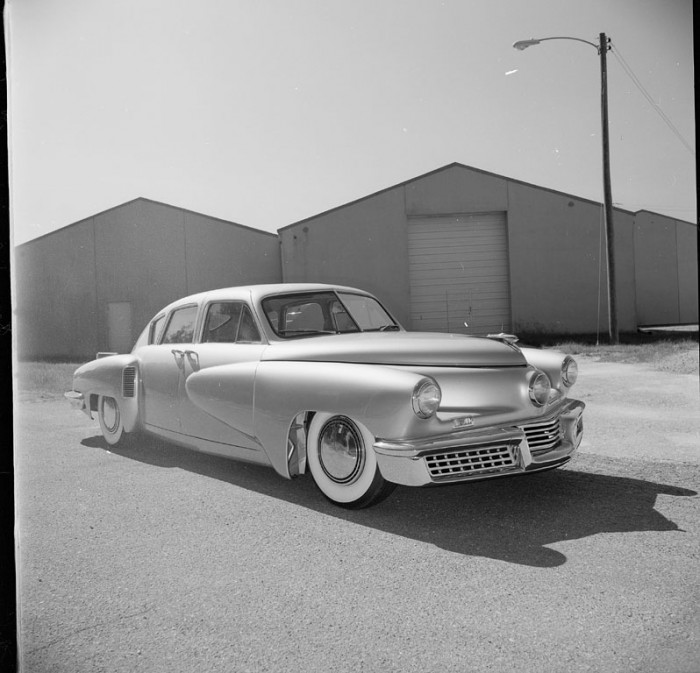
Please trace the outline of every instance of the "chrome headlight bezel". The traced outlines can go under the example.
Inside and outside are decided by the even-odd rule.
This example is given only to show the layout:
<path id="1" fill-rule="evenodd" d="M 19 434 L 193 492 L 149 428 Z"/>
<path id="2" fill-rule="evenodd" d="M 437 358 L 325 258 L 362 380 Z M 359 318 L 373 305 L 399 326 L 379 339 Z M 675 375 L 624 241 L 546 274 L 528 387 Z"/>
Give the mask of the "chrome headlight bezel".
<path id="1" fill-rule="evenodd" d="M 412 397 L 412 405 L 414 413 L 421 419 L 428 419 L 435 415 L 439 407 L 441 400 L 441 390 L 437 382 L 431 379 L 423 379 L 415 386 Z"/>
<path id="2" fill-rule="evenodd" d="M 562 363 L 561 370 L 561 378 L 562 384 L 568 388 L 571 388 L 576 383 L 578 376 L 578 365 L 576 361 L 573 357 L 567 355 Z"/>
<path id="3" fill-rule="evenodd" d="M 530 399 L 533 405 L 537 407 L 541 407 L 545 405 L 549 399 L 552 388 L 550 380 L 546 373 L 536 369 L 531 375 L 529 381 L 528 390 Z"/>

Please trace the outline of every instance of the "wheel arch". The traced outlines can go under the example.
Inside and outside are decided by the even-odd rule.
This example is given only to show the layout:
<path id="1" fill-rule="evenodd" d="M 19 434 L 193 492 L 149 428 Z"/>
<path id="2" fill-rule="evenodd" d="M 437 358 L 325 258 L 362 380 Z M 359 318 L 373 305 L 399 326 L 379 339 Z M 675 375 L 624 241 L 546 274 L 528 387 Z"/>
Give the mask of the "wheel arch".
<path id="1" fill-rule="evenodd" d="M 76 370 L 73 379 L 73 389 L 82 393 L 86 399 L 91 418 L 93 412 L 97 412 L 99 396 L 105 396 L 112 397 L 118 401 L 125 431 L 133 432 L 140 428 L 140 405 L 142 388 L 139 358 L 133 355 L 116 355 L 97 359 L 85 364 Z"/>
<path id="2" fill-rule="evenodd" d="M 362 425 L 375 437 L 395 437 L 406 436 L 417 419 L 411 405 L 411 399 L 415 385 L 426 377 L 414 372 L 378 365 L 346 363 L 271 361 L 260 363 L 256 373 L 254 400 L 254 423 L 256 436 L 276 471 L 289 479 L 306 469 L 305 440 L 313 414 L 322 412 L 343 415 Z"/>

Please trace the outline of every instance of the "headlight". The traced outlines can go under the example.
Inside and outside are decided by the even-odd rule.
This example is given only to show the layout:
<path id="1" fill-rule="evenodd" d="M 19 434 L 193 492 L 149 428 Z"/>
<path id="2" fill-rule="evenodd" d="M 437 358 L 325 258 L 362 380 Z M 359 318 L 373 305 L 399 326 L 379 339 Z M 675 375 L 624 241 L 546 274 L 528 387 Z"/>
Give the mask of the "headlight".
<path id="1" fill-rule="evenodd" d="M 424 419 L 429 418 L 434 415 L 438 408 L 441 401 L 441 391 L 437 383 L 431 380 L 423 380 L 414 389 L 412 400 L 413 409 L 417 416 Z"/>
<path id="2" fill-rule="evenodd" d="M 573 386 L 577 379 L 578 375 L 578 366 L 575 360 L 570 356 L 566 356 L 562 364 L 561 373 L 561 379 L 564 385 L 568 387 Z"/>
<path id="3" fill-rule="evenodd" d="M 536 371 L 531 376 L 529 384 L 529 395 L 532 402 L 535 406 L 543 406 L 547 401 L 549 397 L 551 389 L 551 384 L 548 376 L 544 373 L 540 371 Z"/>

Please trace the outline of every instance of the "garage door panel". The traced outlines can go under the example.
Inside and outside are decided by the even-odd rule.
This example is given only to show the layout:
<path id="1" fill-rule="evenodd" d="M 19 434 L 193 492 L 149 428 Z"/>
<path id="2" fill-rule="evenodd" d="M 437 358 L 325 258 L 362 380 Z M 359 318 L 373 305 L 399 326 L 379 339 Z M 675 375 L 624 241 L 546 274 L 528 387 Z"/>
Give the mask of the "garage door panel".
<path id="1" fill-rule="evenodd" d="M 438 241 L 426 239 L 414 239 L 418 244 L 422 244 L 422 250 L 416 250 L 415 252 L 420 255 L 431 252 L 440 252 L 457 248 L 463 251 L 487 249 L 501 249 L 506 240 L 505 237 L 487 237 L 489 238 L 478 239 L 469 243 L 456 241 L 448 239 Z"/>
<path id="2" fill-rule="evenodd" d="M 411 237 L 418 241 L 425 241 L 435 245 L 443 245 L 450 242 L 454 239 L 454 233 L 459 229 L 454 229 L 450 231 L 436 232 L 425 231 L 417 232 Z M 480 230 L 465 228 L 461 228 L 462 232 L 469 234 L 471 239 L 477 244 L 487 244 L 491 241 L 496 240 L 502 240 L 506 238 L 502 233 L 496 232 L 492 235 L 488 232 L 484 232 Z"/>
<path id="3" fill-rule="evenodd" d="M 495 299 L 479 300 L 478 303 L 465 301 L 461 302 L 457 301 L 451 301 L 449 306 L 461 310 L 463 309 L 468 311 L 471 306 L 473 311 L 475 307 L 487 314 L 494 311 L 502 311 L 508 307 L 508 303 L 506 299 L 502 298 L 493 298 Z M 443 314 L 447 305 L 444 299 L 437 298 L 435 301 L 419 303 L 416 307 L 419 312 L 423 315 L 429 315 L 433 316 Z"/>
<path id="4" fill-rule="evenodd" d="M 460 299 L 447 293 L 433 290 L 429 292 L 426 291 L 414 296 L 413 304 L 417 307 L 422 306 L 427 303 L 439 301 L 444 303 L 447 299 L 454 300 Z M 479 292 L 479 297 L 483 300 L 489 300 L 498 299 L 509 304 L 509 297 L 505 292 L 495 291 L 489 291 Z M 471 295 L 465 294 L 465 299 Z"/>
<path id="5" fill-rule="evenodd" d="M 470 265 L 449 262 L 439 265 L 441 262 L 437 261 L 433 264 L 426 264 L 414 265 L 416 276 L 428 279 L 444 278 L 473 285 L 473 282 L 464 281 L 464 276 L 468 275 L 478 279 L 488 276 L 502 278 L 507 272 L 507 268 L 503 267 L 497 267 L 486 262 Z"/>
<path id="6" fill-rule="evenodd" d="M 437 262 L 442 264 L 449 263 L 460 265 L 460 269 L 463 264 L 487 266 L 499 266 L 506 269 L 506 266 L 493 259 L 500 251 L 503 246 L 486 249 L 479 249 L 461 250 L 453 248 L 447 248 L 443 251 L 433 251 L 419 256 L 408 259 L 419 268 L 422 266 L 432 266 Z"/>
<path id="7" fill-rule="evenodd" d="M 506 221 L 505 212 L 454 216 L 409 219 L 409 265 L 411 296 L 411 320 L 413 329 L 480 334 L 510 329 L 510 292 Z"/>
<path id="8" fill-rule="evenodd" d="M 449 273 L 450 269 L 425 269 L 416 273 L 415 278 L 417 281 L 421 280 L 428 284 L 442 284 L 449 287 L 459 287 L 453 281 L 456 275 Z M 479 275 L 480 285 L 497 284 L 502 279 L 504 274 L 490 268 L 474 267 L 469 271 L 473 275 Z M 464 287 L 479 287 L 479 285 L 471 284 Z"/>

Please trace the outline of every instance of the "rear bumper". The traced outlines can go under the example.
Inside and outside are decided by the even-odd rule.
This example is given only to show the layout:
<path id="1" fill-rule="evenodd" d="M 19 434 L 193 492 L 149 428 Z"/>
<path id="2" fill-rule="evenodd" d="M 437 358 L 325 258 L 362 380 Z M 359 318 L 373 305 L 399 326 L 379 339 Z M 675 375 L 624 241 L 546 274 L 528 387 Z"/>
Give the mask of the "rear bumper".
<path id="1" fill-rule="evenodd" d="M 87 405 L 83 394 L 77 391 L 70 391 L 63 394 L 68 401 L 72 408 L 79 410 L 86 414 L 88 417 L 92 418 L 91 413 Z"/>
<path id="2" fill-rule="evenodd" d="M 386 480 L 402 485 L 417 486 L 479 480 L 501 476 L 534 472 L 561 466 L 569 461 L 581 442 L 583 429 L 582 418 L 585 403 L 575 400 L 568 400 L 553 413 L 542 418 L 526 420 L 522 425 L 496 427 L 458 432 L 443 436 L 419 440 L 393 441 L 378 440 L 374 445 L 380 471 Z M 540 449 L 535 436 L 546 423 L 551 426 L 551 436 L 545 447 Z"/>

